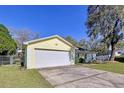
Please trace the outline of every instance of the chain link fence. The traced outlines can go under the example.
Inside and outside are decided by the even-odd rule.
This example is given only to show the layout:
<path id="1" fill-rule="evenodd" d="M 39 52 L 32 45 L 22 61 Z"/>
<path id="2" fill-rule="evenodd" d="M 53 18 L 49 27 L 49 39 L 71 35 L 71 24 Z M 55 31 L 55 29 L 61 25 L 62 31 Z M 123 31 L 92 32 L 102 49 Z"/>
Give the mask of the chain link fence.
<path id="1" fill-rule="evenodd" d="M 14 60 L 14 56 L 0 56 L 0 65 L 2 65 L 13 64 Z"/>

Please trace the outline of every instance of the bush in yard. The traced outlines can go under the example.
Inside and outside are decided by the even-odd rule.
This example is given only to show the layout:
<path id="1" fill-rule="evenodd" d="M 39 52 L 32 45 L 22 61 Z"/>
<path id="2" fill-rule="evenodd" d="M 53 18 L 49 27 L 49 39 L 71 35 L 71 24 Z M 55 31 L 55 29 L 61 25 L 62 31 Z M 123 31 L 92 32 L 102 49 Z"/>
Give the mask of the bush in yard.
<path id="1" fill-rule="evenodd" d="M 124 64 L 124 56 L 117 56 L 119 57 L 115 57 L 115 61 L 123 62 Z"/>
<path id="2" fill-rule="evenodd" d="M 79 58 L 79 63 L 85 63 L 85 59 L 83 58 Z"/>

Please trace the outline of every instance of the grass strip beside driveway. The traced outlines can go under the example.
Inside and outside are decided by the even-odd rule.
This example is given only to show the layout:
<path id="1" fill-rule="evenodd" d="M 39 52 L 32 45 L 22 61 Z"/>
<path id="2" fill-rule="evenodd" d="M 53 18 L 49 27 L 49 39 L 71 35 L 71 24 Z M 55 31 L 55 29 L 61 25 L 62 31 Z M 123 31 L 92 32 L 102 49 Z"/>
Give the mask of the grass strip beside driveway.
<path id="1" fill-rule="evenodd" d="M 13 66 L 1 66 L 0 69 L 0 88 L 49 88 L 53 86 L 49 83 L 49 82 L 45 80 L 43 76 L 40 75 L 38 71 L 34 69 L 30 70 L 20 70 L 19 66 L 15 65 Z"/>
<path id="2" fill-rule="evenodd" d="M 78 64 L 78 65 L 87 67 L 96 69 L 108 71 L 117 73 L 124 74 L 124 63 L 116 62 L 114 62 L 112 63 L 98 64 Z"/>

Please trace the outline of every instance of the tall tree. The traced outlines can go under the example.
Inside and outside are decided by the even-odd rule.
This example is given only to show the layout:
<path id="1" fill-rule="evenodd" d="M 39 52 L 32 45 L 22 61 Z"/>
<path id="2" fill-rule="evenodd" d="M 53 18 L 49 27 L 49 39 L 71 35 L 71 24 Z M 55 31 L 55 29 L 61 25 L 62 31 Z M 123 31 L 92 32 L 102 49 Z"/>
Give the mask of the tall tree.
<path id="1" fill-rule="evenodd" d="M 124 41 L 120 41 L 116 44 L 116 48 L 119 49 L 120 49 L 124 48 Z"/>
<path id="2" fill-rule="evenodd" d="M 113 6 L 97 5 L 92 5 L 88 7 L 88 18 L 86 23 L 88 30 L 88 36 L 95 40 L 96 39 L 102 39 L 101 42 L 104 42 L 108 48 L 111 47 L 111 53 L 110 60 L 113 61 L 114 61 L 115 55 L 115 51 L 116 45 L 119 41 L 123 39 L 123 33 L 122 29 L 124 24 L 123 23 L 123 18 L 124 12 L 123 14 L 124 7 L 122 6 Z"/>
<path id="3" fill-rule="evenodd" d="M 75 46 L 78 46 L 78 42 L 70 36 L 68 36 L 64 38 L 66 39 L 66 40 Z"/>
<path id="4" fill-rule="evenodd" d="M 19 30 L 11 29 L 11 32 L 13 36 L 17 43 L 19 49 L 22 49 L 23 47 L 23 43 L 27 41 L 40 38 L 40 34 L 37 32 L 33 32 L 29 30 Z"/>
<path id="5" fill-rule="evenodd" d="M 36 39 L 40 38 L 40 36 L 39 32 L 32 32 L 32 38 L 30 39 Z"/>
<path id="6" fill-rule="evenodd" d="M 87 49 L 87 43 L 89 42 L 84 39 L 81 39 L 79 42 L 79 46 L 84 49 Z"/>
<path id="7" fill-rule="evenodd" d="M 16 46 L 17 47 L 15 42 L 14 39 L 13 40 L 8 30 L 4 25 L 0 24 L 0 55 L 10 55 L 15 54 L 16 50 Z"/>
<path id="8" fill-rule="evenodd" d="M 84 49 L 88 50 L 89 51 L 96 52 L 96 54 L 106 54 L 107 52 L 107 47 L 103 44 L 105 43 L 101 43 L 100 40 L 91 40 L 91 39 L 87 41 L 88 40 L 83 39 L 79 41 L 79 45 Z"/>

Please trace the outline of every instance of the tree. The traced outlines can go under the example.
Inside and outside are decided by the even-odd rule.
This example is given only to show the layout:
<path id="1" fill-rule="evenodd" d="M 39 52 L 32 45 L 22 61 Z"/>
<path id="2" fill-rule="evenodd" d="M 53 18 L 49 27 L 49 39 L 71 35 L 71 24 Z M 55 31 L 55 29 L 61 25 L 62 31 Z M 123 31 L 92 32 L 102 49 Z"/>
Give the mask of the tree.
<path id="1" fill-rule="evenodd" d="M 92 43 L 91 46 L 92 46 L 91 49 L 92 51 L 96 52 L 97 55 L 103 55 L 108 53 L 108 50 L 106 45 L 104 44 L 106 43 L 101 43 L 100 41 L 96 41 Z"/>
<path id="2" fill-rule="evenodd" d="M 40 34 L 37 32 L 33 33 L 32 31 L 32 35 L 33 35 L 31 39 L 34 40 L 32 39 L 36 39 L 40 38 Z"/>
<path id="3" fill-rule="evenodd" d="M 66 40 L 75 46 L 79 46 L 77 41 L 70 36 L 68 36 L 64 38 L 66 39 Z"/>
<path id="4" fill-rule="evenodd" d="M 116 44 L 116 49 L 120 49 L 124 48 L 124 41 L 121 41 Z"/>
<path id="5" fill-rule="evenodd" d="M 88 50 L 89 51 L 96 52 L 96 54 L 106 54 L 107 52 L 107 47 L 103 44 L 105 43 L 102 43 L 98 40 L 94 40 L 94 41 L 90 39 L 91 40 L 85 41 L 87 40 L 83 39 L 79 41 L 79 45 L 84 49 Z"/>
<path id="6" fill-rule="evenodd" d="M 89 42 L 84 39 L 81 39 L 79 42 L 79 46 L 84 49 L 87 49 L 87 45 L 88 47 L 87 43 Z"/>
<path id="7" fill-rule="evenodd" d="M 14 38 L 17 43 L 19 49 L 22 49 L 23 47 L 23 43 L 27 41 L 40 38 L 40 34 L 37 32 L 33 32 L 29 30 L 17 30 L 11 29 L 11 32 Z"/>
<path id="8" fill-rule="evenodd" d="M 15 43 L 14 38 L 13 40 L 8 30 L 4 25 L 0 24 L 0 55 L 10 55 L 15 54 L 17 46 L 16 45 L 16 41 Z"/>
<path id="9" fill-rule="evenodd" d="M 111 53 L 110 60 L 113 61 L 114 61 L 115 55 L 115 51 L 116 45 L 119 41 L 123 39 L 123 31 L 122 33 L 123 27 L 123 16 L 124 18 L 123 13 L 123 11 L 124 7 L 122 6 L 110 6 L 100 5 L 102 6 L 96 5 L 92 5 L 88 7 L 88 18 L 86 23 L 88 30 L 87 32 L 89 37 L 95 40 L 96 39 L 102 39 L 101 42 L 103 42 L 107 47 L 107 48 L 111 47 Z"/>

